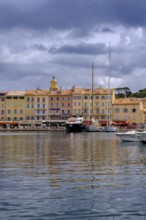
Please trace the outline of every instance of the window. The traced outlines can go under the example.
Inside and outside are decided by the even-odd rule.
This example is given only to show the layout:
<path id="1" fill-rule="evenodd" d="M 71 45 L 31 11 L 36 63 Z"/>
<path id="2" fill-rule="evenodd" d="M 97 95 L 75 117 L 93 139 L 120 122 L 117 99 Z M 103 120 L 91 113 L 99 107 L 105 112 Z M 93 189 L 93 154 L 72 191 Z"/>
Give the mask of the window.
<path id="1" fill-rule="evenodd" d="M 15 108 L 14 113 L 15 114 L 17 114 L 17 110 Z"/>
<path id="2" fill-rule="evenodd" d="M 99 106 L 100 103 L 98 102 L 94 103 L 97 105 L 95 106 Z"/>
<path id="3" fill-rule="evenodd" d="M 45 98 L 43 96 L 42 101 L 43 102 L 45 102 Z"/>
<path id="4" fill-rule="evenodd" d="M 125 108 L 123 110 L 124 113 L 127 113 L 129 111 L 127 110 L 129 109 Z"/>
<path id="5" fill-rule="evenodd" d="M 29 97 L 27 97 L 27 101 L 29 102 Z"/>
<path id="6" fill-rule="evenodd" d="M 56 97 L 56 100 L 59 101 L 59 97 Z"/>
<path id="7" fill-rule="evenodd" d="M 7 99 L 12 99 L 12 97 L 7 97 Z"/>
<path id="8" fill-rule="evenodd" d="M 84 99 L 88 99 L 87 95 L 86 97 L 85 95 Z"/>
<path id="9" fill-rule="evenodd" d="M 132 108 L 132 113 L 135 113 L 136 112 L 136 108 Z"/>
<path id="10" fill-rule="evenodd" d="M 85 109 L 84 112 L 86 115 L 88 113 L 87 109 Z"/>
<path id="11" fill-rule="evenodd" d="M 1 114 L 4 115 L 4 110 L 1 110 Z"/>
<path id="12" fill-rule="evenodd" d="M 21 108 L 20 110 L 20 114 L 23 114 L 23 110 Z"/>
<path id="13" fill-rule="evenodd" d="M 87 107 L 88 106 L 87 103 L 84 103 L 84 107 Z"/>
<path id="14" fill-rule="evenodd" d="M 37 100 L 38 104 L 40 102 L 40 98 L 38 96 Z"/>
<path id="15" fill-rule="evenodd" d="M 115 113 L 119 113 L 120 111 L 120 109 L 119 108 L 115 108 Z"/>
<path id="16" fill-rule="evenodd" d="M 74 102 L 74 106 L 76 106 L 76 102 Z"/>
<path id="17" fill-rule="evenodd" d="M 11 114 L 11 110 L 8 109 L 8 114 Z"/>
<path id="18" fill-rule="evenodd" d="M 98 108 L 96 111 L 97 114 L 100 114 L 100 110 Z"/>

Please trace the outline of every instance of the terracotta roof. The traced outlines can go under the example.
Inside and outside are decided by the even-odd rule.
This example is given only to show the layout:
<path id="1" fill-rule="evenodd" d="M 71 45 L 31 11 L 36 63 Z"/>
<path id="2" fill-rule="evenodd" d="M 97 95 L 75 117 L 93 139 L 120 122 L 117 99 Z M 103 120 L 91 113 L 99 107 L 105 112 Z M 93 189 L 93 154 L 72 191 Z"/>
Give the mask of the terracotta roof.
<path id="1" fill-rule="evenodd" d="M 25 92 L 23 91 L 10 91 L 8 92 L 7 92 L 6 96 L 24 96 L 25 94 Z"/>
<path id="2" fill-rule="evenodd" d="M 108 95 L 110 91 L 110 94 L 112 94 L 114 90 L 115 89 L 109 89 L 111 90 L 107 89 L 100 88 L 96 88 L 93 90 L 93 94 L 96 95 Z M 92 94 L 91 93 L 91 89 L 84 89 L 84 90 L 83 94 L 86 95 Z"/>
<path id="3" fill-rule="evenodd" d="M 34 90 L 27 90 L 25 91 L 25 95 L 35 95 L 33 96 L 42 95 L 48 95 L 49 93 L 49 91 L 47 90 L 36 89 Z"/>
<path id="4" fill-rule="evenodd" d="M 140 104 L 141 103 L 141 99 L 131 98 L 118 98 L 120 99 L 116 98 L 113 102 L 113 104 L 116 104 L 114 105 L 119 104 L 117 105 L 121 104 L 119 105 L 126 105 L 124 104 L 129 105 L 127 104 L 131 105 L 136 104 Z"/>

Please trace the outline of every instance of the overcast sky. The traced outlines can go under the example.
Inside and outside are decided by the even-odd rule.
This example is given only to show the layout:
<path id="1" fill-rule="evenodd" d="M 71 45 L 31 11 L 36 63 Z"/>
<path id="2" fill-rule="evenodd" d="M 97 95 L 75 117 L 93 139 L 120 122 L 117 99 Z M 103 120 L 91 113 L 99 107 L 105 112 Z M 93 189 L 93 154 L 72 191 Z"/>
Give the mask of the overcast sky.
<path id="1" fill-rule="evenodd" d="M 74 86 L 91 88 L 92 61 L 94 64 L 94 82 L 96 87 L 102 86 L 108 88 L 109 64 L 109 43 L 110 41 L 111 61 L 111 87 L 128 87 L 133 91 L 137 91 L 146 87 L 146 0 L 0 0 L 0 91 L 34 89 L 39 86 L 42 89 L 49 89 L 50 81 L 54 75 L 58 82 L 58 86 L 64 89 L 68 89 Z"/>

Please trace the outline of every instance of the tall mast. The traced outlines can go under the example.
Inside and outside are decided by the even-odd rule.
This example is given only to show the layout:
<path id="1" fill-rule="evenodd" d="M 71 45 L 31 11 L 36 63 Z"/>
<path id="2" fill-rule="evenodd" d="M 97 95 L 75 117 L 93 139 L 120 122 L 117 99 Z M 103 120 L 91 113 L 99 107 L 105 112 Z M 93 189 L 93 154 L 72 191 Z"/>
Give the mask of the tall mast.
<path id="1" fill-rule="evenodd" d="M 94 64 L 92 62 L 92 119 L 93 117 L 93 112 L 94 108 L 93 103 L 93 97 L 94 83 Z"/>
<path id="2" fill-rule="evenodd" d="M 110 111 L 110 106 L 111 108 L 110 104 L 111 100 L 110 95 L 110 88 L 111 84 L 110 86 L 111 71 L 111 52 L 110 41 L 109 44 L 109 84 L 108 87 L 109 93 L 108 97 L 109 95 L 108 100 L 108 123 L 110 123 L 110 117 L 111 119 L 110 114 L 111 114 Z"/>

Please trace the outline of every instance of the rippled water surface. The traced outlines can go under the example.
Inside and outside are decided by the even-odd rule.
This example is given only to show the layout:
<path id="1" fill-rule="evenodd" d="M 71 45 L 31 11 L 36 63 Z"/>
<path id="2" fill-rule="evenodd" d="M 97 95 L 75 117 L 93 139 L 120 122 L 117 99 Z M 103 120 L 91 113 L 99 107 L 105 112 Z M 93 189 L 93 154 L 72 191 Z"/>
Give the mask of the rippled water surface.
<path id="1" fill-rule="evenodd" d="M 62 131 L 49 132 L 15 133 L 0 133 L 0 220 L 18 220 L 22 219 L 37 220 L 43 220 L 47 219 L 55 220 L 60 219 L 64 220 L 81 219 L 108 219 L 114 220 L 127 219 L 138 220 L 146 219 L 146 145 L 139 143 L 121 143 L 119 139 L 114 134 L 104 133 L 87 133 L 67 134 Z"/>

